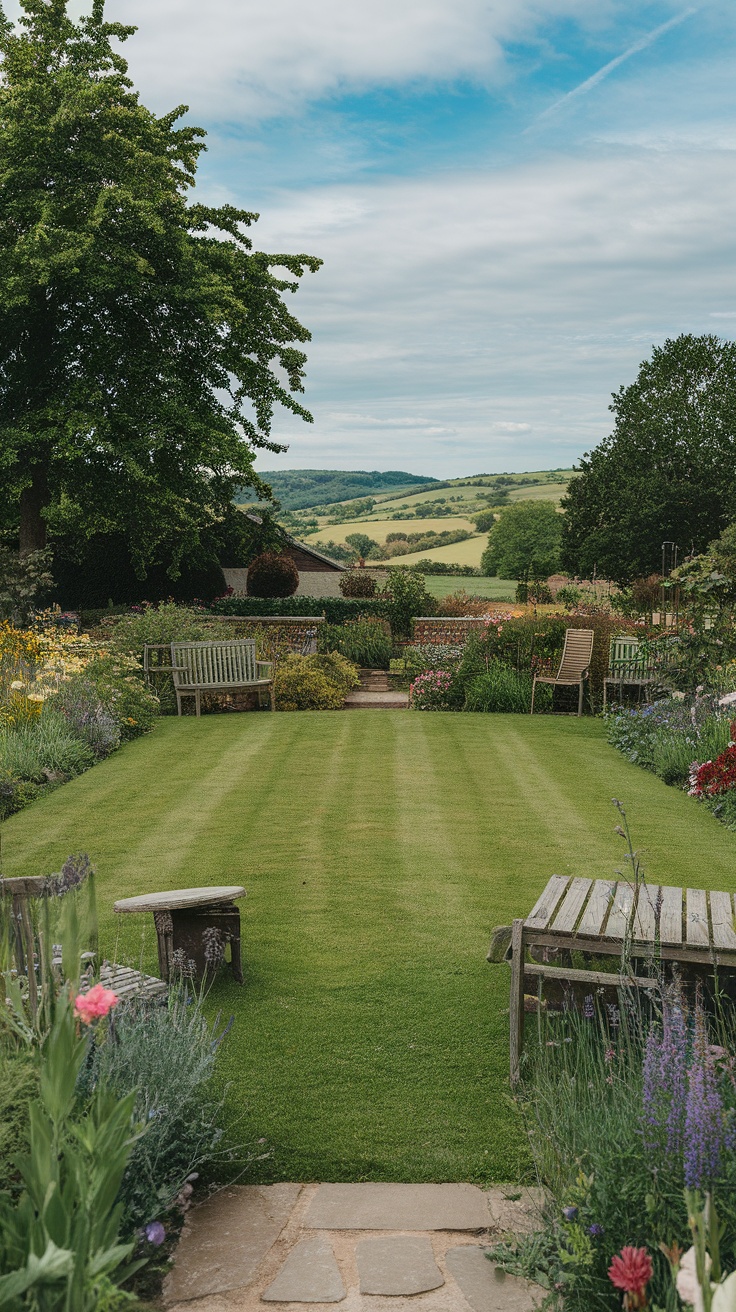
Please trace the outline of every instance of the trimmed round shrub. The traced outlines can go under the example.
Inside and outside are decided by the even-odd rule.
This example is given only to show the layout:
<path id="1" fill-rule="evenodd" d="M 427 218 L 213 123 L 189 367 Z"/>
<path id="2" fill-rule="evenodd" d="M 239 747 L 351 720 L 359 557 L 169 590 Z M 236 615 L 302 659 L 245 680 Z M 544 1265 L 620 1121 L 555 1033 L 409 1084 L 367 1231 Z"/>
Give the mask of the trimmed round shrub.
<path id="1" fill-rule="evenodd" d="M 263 598 L 272 598 L 288 597 L 294 594 L 299 584 L 299 572 L 290 556 L 271 552 L 264 552 L 252 561 L 247 572 L 248 594 Z"/>
<path id="2" fill-rule="evenodd" d="M 339 583 L 340 591 L 345 598 L 366 598 L 373 597 L 376 592 L 376 578 L 365 569 L 345 572 L 340 578 Z"/>
<path id="3" fill-rule="evenodd" d="M 275 668 L 274 690 L 277 711 L 340 709 L 350 688 L 358 686 L 360 681 L 356 667 L 337 652 L 322 655 L 304 656 L 293 654 Z"/>

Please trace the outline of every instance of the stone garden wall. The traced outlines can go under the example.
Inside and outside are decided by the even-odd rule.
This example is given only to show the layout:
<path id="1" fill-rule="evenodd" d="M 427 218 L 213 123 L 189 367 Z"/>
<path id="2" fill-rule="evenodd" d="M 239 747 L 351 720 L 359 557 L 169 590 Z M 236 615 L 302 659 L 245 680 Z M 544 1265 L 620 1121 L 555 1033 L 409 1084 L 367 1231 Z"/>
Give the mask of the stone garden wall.
<path id="1" fill-rule="evenodd" d="M 486 623 L 486 617 L 418 617 L 413 620 L 412 640 L 418 644 L 432 644 L 455 645 L 465 642 L 470 632 L 483 628 Z"/>

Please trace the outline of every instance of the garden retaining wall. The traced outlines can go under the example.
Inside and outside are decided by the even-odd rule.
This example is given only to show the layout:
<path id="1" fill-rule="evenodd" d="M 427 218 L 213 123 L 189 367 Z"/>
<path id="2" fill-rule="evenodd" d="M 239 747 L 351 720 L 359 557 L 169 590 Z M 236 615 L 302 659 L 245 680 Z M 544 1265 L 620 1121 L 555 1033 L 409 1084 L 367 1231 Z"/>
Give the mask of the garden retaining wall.
<path id="1" fill-rule="evenodd" d="M 418 644 L 431 644 L 456 645 L 464 643 L 472 631 L 484 629 L 488 617 L 466 616 L 467 617 L 418 617 L 414 619 L 412 629 L 413 641 Z"/>

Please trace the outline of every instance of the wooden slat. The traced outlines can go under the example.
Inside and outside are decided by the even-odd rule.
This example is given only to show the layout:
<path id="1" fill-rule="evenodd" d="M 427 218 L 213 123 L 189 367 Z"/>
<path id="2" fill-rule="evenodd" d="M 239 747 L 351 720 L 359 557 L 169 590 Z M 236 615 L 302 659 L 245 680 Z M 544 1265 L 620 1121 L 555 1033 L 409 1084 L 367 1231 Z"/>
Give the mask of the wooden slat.
<path id="1" fill-rule="evenodd" d="M 634 888 L 623 880 L 618 882 L 613 903 L 605 930 L 605 937 L 611 939 L 624 940 L 629 922 L 632 917 L 634 902 Z"/>
<path id="2" fill-rule="evenodd" d="M 589 984 L 594 987 L 620 987 L 628 985 L 644 988 L 657 989 L 659 980 L 649 977 L 625 976 L 612 972 L 602 972 L 551 966 L 528 962 L 524 966 L 524 978 L 533 978 L 537 977 L 566 982 Z"/>
<path id="3" fill-rule="evenodd" d="M 682 943 L 682 888 L 662 886 L 661 891 L 660 936 L 661 943 L 676 945 Z"/>
<path id="4" fill-rule="evenodd" d="M 605 918 L 614 896 L 616 886 L 616 882 L 612 880 L 596 880 L 593 884 L 592 890 L 578 928 L 578 935 L 600 935 Z"/>
<path id="5" fill-rule="evenodd" d="M 736 951 L 736 933 L 734 927 L 734 908 L 730 894 L 725 892 L 710 892 L 710 905 L 713 940 L 713 944 L 716 949 L 731 951 Z"/>
<path id="6" fill-rule="evenodd" d="M 633 938 L 639 942 L 654 943 L 656 932 L 656 924 L 659 907 L 660 885 L 652 885 L 642 884 L 639 890 L 633 928 Z"/>
<path id="7" fill-rule="evenodd" d="M 688 888 L 686 894 L 686 937 L 688 945 L 699 947 L 707 947 L 710 943 L 707 908 L 707 898 L 704 890 Z"/>
<path id="8" fill-rule="evenodd" d="M 574 878 L 571 883 L 559 908 L 552 926 L 552 931 L 562 933 L 572 933 L 579 917 L 592 883 L 591 879 L 581 878 Z"/>
<path id="9" fill-rule="evenodd" d="M 569 882 L 568 877 L 556 876 L 551 877 L 543 892 L 524 923 L 526 929 L 543 929 L 548 925 Z"/>

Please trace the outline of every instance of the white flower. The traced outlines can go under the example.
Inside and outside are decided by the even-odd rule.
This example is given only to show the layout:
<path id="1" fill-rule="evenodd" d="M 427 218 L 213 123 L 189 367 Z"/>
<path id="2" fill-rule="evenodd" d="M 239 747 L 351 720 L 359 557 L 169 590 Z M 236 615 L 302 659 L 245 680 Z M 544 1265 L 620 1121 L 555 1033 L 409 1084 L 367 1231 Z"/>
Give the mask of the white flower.
<path id="1" fill-rule="evenodd" d="M 18 680 L 13 680 L 10 685 L 11 690 L 15 691 L 19 691 L 23 689 L 24 685 L 22 681 Z"/>
<path id="2" fill-rule="evenodd" d="M 702 1291 L 697 1277 L 695 1248 L 691 1246 L 681 1257 L 676 1282 L 676 1289 L 684 1303 L 693 1305 L 694 1312 L 704 1312 L 704 1303 Z M 711 1262 L 710 1257 L 706 1255 L 706 1269 L 710 1271 Z"/>
<path id="3" fill-rule="evenodd" d="M 724 1282 L 716 1287 L 714 1291 L 711 1306 L 712 1312 L 736 1312 L 736 1272 L 733 1272 Z"/>
<path id="4" fill-rule="evenodd" d="M 732 692 L 723 696 L 718 703 L 719 706 L 727 706 L 736 703 L 736 692 Z"/>

